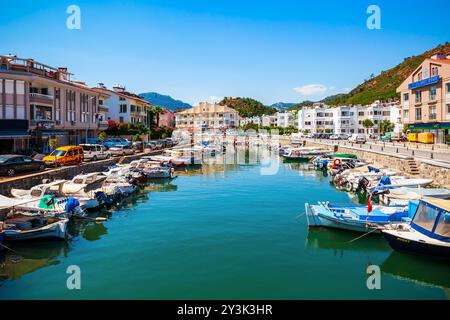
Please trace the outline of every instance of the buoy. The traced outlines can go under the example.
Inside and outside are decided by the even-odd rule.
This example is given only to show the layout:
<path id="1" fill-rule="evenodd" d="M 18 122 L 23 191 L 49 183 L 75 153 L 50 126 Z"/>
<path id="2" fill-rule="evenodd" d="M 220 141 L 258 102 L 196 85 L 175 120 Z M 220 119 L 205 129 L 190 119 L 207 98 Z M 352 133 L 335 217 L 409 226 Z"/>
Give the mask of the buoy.
<path id="1" fill-rule="evenodd" d="M 336 166 L 340 166 L 342 162 L 341 163 L 341 159 L 334 159 L 333 164 Z"/>

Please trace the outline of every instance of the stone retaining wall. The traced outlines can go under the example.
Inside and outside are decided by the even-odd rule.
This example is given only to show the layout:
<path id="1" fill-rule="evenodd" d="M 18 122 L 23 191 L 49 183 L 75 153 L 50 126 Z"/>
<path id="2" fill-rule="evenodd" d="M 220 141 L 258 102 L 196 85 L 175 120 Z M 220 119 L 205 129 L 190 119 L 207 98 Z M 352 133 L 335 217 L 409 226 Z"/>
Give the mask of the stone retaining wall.
<path id="1" fill-rule="evenodd" d="M 335 151 L 342 153 L 351 153 L 355 154 L 360 158 L 365 159 L 370 162 L 375 163 L 389 169 L 399 171 L 403 175 L 408 176 L 409 168 L 408 160 L 414 160 L 420 166 L 420 176 L 413 176 L 417 178 L 433 179 L 433 186 L 440 187 L 447 185 L 450 185 L 450 165 L 446 166 L 441 163 L 437 163 L 432 161 L 418 160 L 412 157 L 375 151 L 361 150 L 359 148 L 343 147 L 335 144 Z M 324 146 L 308 141 L 306 145 Z"/>

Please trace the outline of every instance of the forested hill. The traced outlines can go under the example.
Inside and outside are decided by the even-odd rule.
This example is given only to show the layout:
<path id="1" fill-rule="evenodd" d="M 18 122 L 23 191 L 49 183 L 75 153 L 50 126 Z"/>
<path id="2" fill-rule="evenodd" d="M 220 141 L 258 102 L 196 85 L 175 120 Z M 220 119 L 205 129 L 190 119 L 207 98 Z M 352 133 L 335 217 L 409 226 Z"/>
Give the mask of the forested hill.
<path id="1" fill-rule="evenodd" d="M 426 59 L 440 52 L 450 55 L 450 43 L 446 42 L 444 45 L 440 45 L 419 55 L 406 58 L 396 66 L 388 70 L 382 72 L 376 76 L 373 75 L 367 79 L 361 84 L 346 94 L 341 94 L 325 98 L 322 102 L 331 105 L 349 105 L 360 104 L 364 105 L 372 103 L 377 100 L 385 101 L 391 99 L 398 99 L 399 97 L 396 92 L 396 88 Z"/>

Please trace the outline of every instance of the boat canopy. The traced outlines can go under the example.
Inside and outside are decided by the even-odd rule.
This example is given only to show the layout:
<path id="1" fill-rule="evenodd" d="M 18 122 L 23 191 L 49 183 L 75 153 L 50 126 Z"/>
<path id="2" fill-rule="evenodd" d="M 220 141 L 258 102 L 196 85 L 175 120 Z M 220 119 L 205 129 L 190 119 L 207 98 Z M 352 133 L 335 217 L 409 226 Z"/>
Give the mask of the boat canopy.
<path id="1" fill-rule="evenodd" d="M 426 235 L 431 238 L 437 239 L 443 241 L 450 241 L 450 200 L 447 200 L 425 197 L 419 201 L 419 205 L 415 213 L 411 226 L 416 230 Z"/>

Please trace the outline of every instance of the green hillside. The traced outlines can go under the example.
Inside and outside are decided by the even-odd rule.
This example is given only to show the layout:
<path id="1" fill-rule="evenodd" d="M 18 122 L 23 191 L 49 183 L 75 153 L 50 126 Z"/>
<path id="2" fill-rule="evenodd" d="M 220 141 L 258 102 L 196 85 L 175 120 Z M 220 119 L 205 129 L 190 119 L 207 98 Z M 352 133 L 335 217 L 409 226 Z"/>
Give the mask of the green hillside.
<path id="1" fill-rule="evenodd" d="M 225 105 L 238 111 L 241 117 L 247 117 L 260 116 L 266 114 L 272 114 L 276 113 L 276 109 L 265 105 L 258 101 L 251 98 L 242 98 L 238 97 L 234 98 L 230 97 L 226 97 L 218 104 Z"/>
<path id="2" fill-rule="evenodd" d="M 372 103 L 377 100 L 385 101 L 391 99 L 398 99 L 399 97 L 396 92 L 396 88 L 426 59 L 437 53 L 442 52 L 446 54 L 450 54 L 450 43 L 446 42 L 444 45 L 440 45 L 419 55 L 406 58 L 398 65 L 386 71 L 381 72 L 378 76 L 373 76 L 369 79 L 366 80 L 347 94 L 341 94 L 325 98 L 322 102 L 332 105 L 353 105 L 360 104 L 364 105 Z"/>

